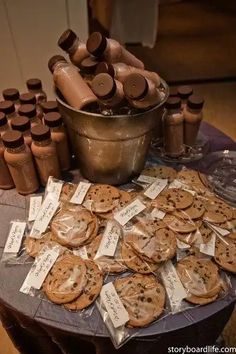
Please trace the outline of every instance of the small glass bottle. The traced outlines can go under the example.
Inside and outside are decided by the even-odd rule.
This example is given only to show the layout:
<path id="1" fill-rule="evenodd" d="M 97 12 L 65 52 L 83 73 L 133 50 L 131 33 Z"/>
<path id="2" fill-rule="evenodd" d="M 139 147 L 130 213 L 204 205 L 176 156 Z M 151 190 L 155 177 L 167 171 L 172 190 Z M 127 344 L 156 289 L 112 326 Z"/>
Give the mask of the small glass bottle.
<path id="1" fill-rule="evenodd" d="M 3 90 L 2 94 L 4 99 L 5 100 L 11 101 L 13 102 L 15 106 L 15 110 L 17 111 L 20 105 L 19 96 L 19 91 L 15 88 L 10 88 Z"/>
<path id="2" fill-rule="evenodd" d="M 58 112 L 58 105 L 56 101 L 50 100 L 51 101 L 42 102 L 41 106 L 44 114 L 51 112 Z"/>
<path id="3" fill-rule="evenodd" d="M 61 175 L 60 170 L 58 156 L 57 158 L 56 144 L 52 141 L 49 127 L 44 125 L 40 124 L 31 128 L 31 133 L 32 139 L 31 150 L 35 160 L 41 183 L 44 187 L 47 183 L 49 175 L 59 179 L 60 179 Z"/>
<path id="4" fill-rule="evenodd" d="M 38 116 L 37 114 L 36 107 L 34 104 L 24 104 L 19 107 L 18 114 L 21 116 L 25 116 L 29 118 L 31 126 L 32 127 L 38 124 L 41 124 L 41 120 Z"/>
<path id="5" fill-rule="evenodd" d="M 7 101 L 1 101 L 0 104 L 0 112 L 3 112 L 6 116 L 8 120 L 9 125 L 11 125 L 11 120 L 17 117 L 17 114 L 15 110 L 15 106 L 13 102 L 11 101 L 5 100 Z"/>
<path id="6" fill-rule="evenodd" d="M 42 118 L 43 114 L 42 108 L 41 105 L 43 101 L 44 103 L 47 99 L 47 96 L 45 92 L 43 91 L 42 84 L 41 80 L 37 78 L 30 78 L 32 79 L 28 79 L 26 82 L 27 87 L 30 93 L 34 94 L 36 98 L 36 106 L 37 112 L 39 117 Z"/>
<path id="7" fill-rule="evenodd" d="M 183 111 L 184 123 L 184 141 L 185 145 L 189 146 L 193 146 L 195 144 L 200 126 L 203 117 L 203 113 L 202 111 L 204 103 L 204 99 L 200 96 L 196 95 L 191 95 L 188 99 Z"/>
<path id="8" fill-rule="evenodd" d="M 158 74 L 154 72 L 149 71 L 140 69 L 133 66 L 128 65 L 124 63 L 116 63 L 110 64 L 105 62 L 101 62 L 97 65 L 96 74 L 101 73 L 107 73 L 109 74 L 117 80 L 123 83 L 126 78 L 132 73 L 137 73 L 142 75 L 146 78 L 153 81 L 158 88 L 160 85 L 160 78 Z"/>
<path id="9" fill-rule="evenodd" d="M 192 87 L 187 85 L 182 85 L 184 86 L 179 86 L 177 89 L 178 96 L 181 98 L 181 109 L 183 110 L 187 102 L 188 97 L 193 94 L 193 89 Z"/>
<path id="10" fill-rule="evenodd" d="M 142 69 L 144 69 L 144 63 L 138 59 L 121 45 L 119 42 L 113 39 L 107 38 L 98 32 L 93 32 L 89 37 L 87 41 L 87 48 L 88 52 L 96 57 L 100 58 L 104 58 L 105 62 L 112 63 L 122 62 L 135 67 Z"/>
<path id="11" fill-rule="evenodd" d="M 95 76 L 91 83 L 91 88 L 94 93 L 99 99 L 103 106 L 110 107 L 110 108 L 120 106 L 121 104 L 124 100 L 124 96 L 123 87 L 122 83 L 112 78 L 109 74 L 105 73 L 102 73 Z"/>
<path id="12" fill-rule="evenodd" d="M 34 166 L 32 155 L 30 149 L 24 142 L 23 135 L 19 132 L 14 130 L 6 132 L 3 136 L 3 142 L 5 147 L 4 156 L 6 162 L 17 190 L 19 193 L 24 195 L 34 193 L 39 187 L 39 185 Z"/>
<path id="13" fill-rule="evenodd" d="M 134 73 L 129 75 L 125 80 L 123 86 L 125 95 L 129 102 L 131 106 L 140 109 L 146 109 L 154 106 L 160 103 L 162 99 L 161 95 L 154 83 L 150 80 L 144 77 L 143 75 Z"/>
<path id="14" fill-rule="evenodd" d="M 36 97 L 33 93 L 29 92 L 24 93 L 20 94 L 20 101 L 21 105 L 27 104 L 31 104 L 36 105 Z"/>
<path id="15" fill-rule="evenodd" d="M 15 130 L 21 132 L 23 135 L 25 143 L 30 147 L 32 142 L 32 140 L 30 130 L 31 127 L 29 118 L 28 118 L 24 116 L 20 116 L 16 118 L 15 118 L 11 125 L 13 130 Z"/>
<path id="16" fill-rule="evenodd" d="M 67 62 L 63 56 L 57 55 L 51 58 L 48 63 L 48 67 L 53 74 L 53 78 L 56 86 L 60 91 L 66 100 L 71 106 L 75 108 L 80 109 L 93 105 L 97 102 L 97 98 L 79 73 L 77 68 L 72 64 Z"/>
<path id="17" fill-rule="evenodd" d="M 8 123 L 8 121 L 5 114 L 6 113 L 0 112 L 0 136 L 4 134 L 4 133 L 10 129 L 10 127 Z"/>
<path id="18" fill-rule="evenodd" d="M 171 157 L 177 157 L 181 156 L 184 152 L 184 147 L 183 143 L 184 143 L 183 137 L 184 129 L 183 123 L 184 121 L 183 114 L 181 110 L 181 101 L 179 97 L 172 97 L 167 100 L 165 106 L 165 110 L 162 118 L 163 126 L 164 150 L 166 154 Z"/>
<path id="19" fill-rule="evenodd" d="M 80 72 L 86 83 L 90 86 L 91 86 L 91 82 L 94 77 L 96 69 L 99 63 L 96 59 L 90 56 L 86 58 L 82 60 L 82 61 L 80 64 Z"/>
<path id="20" fill-rule="evenodd" d="M 45 114 L 44 119 L 44 124 L 48 126 L 50 128 L 52 141 L 56 142 L 57 155 L 59 160 L 59 164 L 62 171 L 64 171 L 69 170 L 70 166 L 70 154 L 68 146 L 68 141 L 66 131 L 63 122 L 61 114 L 57 112 L 53 112 Z"/>
<path id="21" fill-rule="evenodd" d="M 71 29 L 67 29 L 67 30 L 63 32 L 58 41 L 58 46 L 69 54 L 70 59 L 73 64 L 79 67 L 80 64 L 83 59 L 89 56 L 89 54 L 86 47 L 86 44 L 80 40 L 79 39 L 75 33 Z"/>
<path id="22" fill-rule="evenodd" d="M 0 188 L 3 189 L 10 189 L 15 187 L 13 186 L 15 186 L 13 181 L 9 170 L 4 158 L 4 154 L 5 148 L 2 141 L 2 139 L 0 136 Z"/>

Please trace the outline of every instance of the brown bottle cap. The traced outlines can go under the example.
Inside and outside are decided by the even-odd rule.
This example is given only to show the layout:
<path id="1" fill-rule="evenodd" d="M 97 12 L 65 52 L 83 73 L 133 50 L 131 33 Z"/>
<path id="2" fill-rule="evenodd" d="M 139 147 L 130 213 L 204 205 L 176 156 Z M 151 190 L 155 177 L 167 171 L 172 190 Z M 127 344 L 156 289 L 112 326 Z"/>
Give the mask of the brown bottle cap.
<path id="1" fill-rule="evenodd" d="M 42 124 L 38 124 L 31 128 L 31 135 L 33 140 L 36 141 L 42 141 L 47 140 L 51 138 L 51 135 L 50 130 L 48 126 Z"/>
<path id="2" fill-rule="evenodd" d="M 24 132 L 30 129 L 30 119 L 25 116 L 15 117 L 11 122 L 11 126 L 13 130 L 18 130 L 16 131 Z"/>
<path id="3" fill-rule="evenodd" d="M 97 67 L 99 62 L 94 58 L 92 57 L 88 57 L 84 59 L 83 59 L 81 63 L 80 64 L 80 68 L 82 73 L 91 74 L 93 74 L 95 71 Z"/>
<path id="4" fill-rule="evenodd" d="M 36 116 L 36 106 L 32 104 L 24 104 L 20 106 L 18 110 L 18 114 L 21 116 L 25 116 L 29 118 L 32 118 Z"/>
<path id="5" fill-rule="evenodd" d="M 56 101 L 52 101 L 52 100 L 50 101 L 42 102 L 41 105 L 42 108 L 44 113 L 46 114 L 46 113 L 58 111 L 58 105 Z"/>
<path id="6" fill-rule="evenodd" d="M 105 73 L 102 73 L 95 76 L 91 83 L 91 88 L 95 95 L 100 98 L 103 99 L 108 99 L 114 96 L 114 95 L 116 91 L 116 85 L 115 81 L 109 74 Z"/>
<path id="7" fill-rule="evenodd" d="M 203 97 L 202 97 L 198 95 L 194 94 L 190 96 L 187 101 L 187 105 L 189 108 L 196 109 L 202 109 L 204 104 L 204 100 Z"/>
<path id="8" fill-rule="evenodd" d="M 3 143 L 6 148 L 17 148 L 23 145 L 24 143 L 24 139 L 22 135 L 19 131 L 13 130 L 8 130 L 2 137 Z"/>
<path id="9" fill-rule="evenodd" d="M 48 67 L 51 72 L 55 71 L 54 70 L 54 66 L 59 62 L 67 62 L 67 61 L 63 56 L 59 55 L 55 55 L 51 57 L 48 62 Z"/>
<path id="10" fill-rule="evenodd" d="M 0 104 L 0 111 L 6 114 L 6 115 L 15 112 L 15 107 L 13 102 L 8 100 L 4 100 L 6 101 L 1 101 Z"/>
<path id="11" fill-rule="evenodd" d="M 0 127 L 5 125 L 6 123 L 7 125 L 7 118 L 5 114 L 6 113 L 0 112 Z"/>
<path id="12" fill-rule="evenodd" d="M 124 92 L 127 97 L 131 99 L 139 99 L 144 98 L 148 91 L 148 85 L 147 81 L 143 75 L 134 73 L 129 75 L 127 75 L 129 76 L 125 79 L 123 87 L 124 88 Z"/>
<path id="13" fill-rule="evenodd" d="M 22 93 L 24 94 L 20 94 L 20 100 L 21 104 L 36 104 L 36 98 L 34 94 L 32 93 Z"/>
<path id="14" fill-rule="evenodd" d="M 178 97 L 172 97 L 168 98 L 168 99 L 165 104 L 165 108 L 168 109 L 180 109 L 181 107 L 181 99 Z"/>
<path id="15" fill-rule="evenodd" d="M 62 117 L 60 113 L 56 112 L 52 112 L 45 114 L 44 119 L 45 125 L 47 125 L 49 127 L 57 127 L 62 125 L 63 123 Z"/>
<path id="16" fill-rule="evenodd" d="M 105 62 L 100 62 L 97 66 L 95 74 L 98 75 L 96 74 L 103 73 L 107 73 L 114 78 L 115 74 L 115 71 L 113 65 Z"/>
<path id="17" fill-rule="evenodd" d="M 169 97 L 178 97 L 178 92 L 176 87 L 170 87 L 169 90 Z"/>
<path id="18" fill-rule="evenodd" d="M 15 88 L 9 88 L 4 90 L 3 90 L 2 94 L 5 100 L 14 101 L 18 100 L 19 98 L 19 91 Z"/>
<path id="19" fill-rule="evenodd" d="M 181 99 L 187 99 L 191 94 L 192 96 L 193 91 L 192 87 L 187 85 L 182 85 L 184 86 L 179 86 L 177 89 L 178 94 Z"/>
<path id="20" fill-rule="evenodd" d="M 30 78 L 32 79 L 28 79 L 26 82 L 27 88 L 30 90 L 41 90 L 42 88 L 42 83 L 40 79 L 36 78 Z"/>
<path id="21" fill-rule="evenodd" d="M 58 42 L 58 45 L 62 50 L 67 51 L 72 46 L 74 42 L 77 38 L 77 35 L 71 29 L 67 29 L 67 30 L 63 32 L 61 36 L 59 38 L 57 44 Z"/>
<path id="22" fill-rule="evenodd" d="M 89 37 L 86 44 L 88 52 L 97 57 L 100 57 L 106 49 L 107 43 L 106 37 L 104 36 L 99 32 L 93 32 Z"/>

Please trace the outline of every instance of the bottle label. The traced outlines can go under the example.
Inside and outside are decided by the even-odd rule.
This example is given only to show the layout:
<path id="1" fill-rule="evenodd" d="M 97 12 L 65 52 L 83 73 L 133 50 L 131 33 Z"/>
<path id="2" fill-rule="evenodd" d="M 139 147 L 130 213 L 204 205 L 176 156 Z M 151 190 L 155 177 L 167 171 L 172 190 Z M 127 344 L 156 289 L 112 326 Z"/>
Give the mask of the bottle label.
<path id="1" fill-rule="evenodd" d="M 123 226 L 135 216 L 137 215 L 145 209 L 146 207 L 139 199 L 135 199 L 134 201 L 114 214 L 114 219 L 120 223 Z"/>
<path id="2" fill-rule="evenodd" d="M 22 241 L 23 236 L 26 228 L 26 222 L 13 221 L 10 229 L 9 233 L 4 249 L 3 253 L 16 253 L 19 251 Z"/>

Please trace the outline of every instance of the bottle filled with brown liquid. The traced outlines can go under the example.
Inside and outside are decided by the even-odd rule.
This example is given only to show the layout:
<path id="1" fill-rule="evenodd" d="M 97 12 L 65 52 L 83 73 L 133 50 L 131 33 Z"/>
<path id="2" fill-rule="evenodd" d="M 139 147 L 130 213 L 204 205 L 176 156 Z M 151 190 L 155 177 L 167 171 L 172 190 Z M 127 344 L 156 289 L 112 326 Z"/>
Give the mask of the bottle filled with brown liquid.
<path id="1" fill-rule="evenodd" d="M 6 113 L 0 112 L 0 136 L 4 134 L 4 133 L 10 129 L 10 127 L 8 123 L 8 121 L 5 114 Z"/>
<path id="2" fill-rule="evenodd" d="M 57 112 L 51 112 L 44 115 L 44 124 L 46 125 L 50 128 L 52 141 L 55 142 L 56 146 L 57 154 L 61 170 L 64 171 L 69 170 L 70 166 L 70 154 L 68 145 L 68 141 L 66 131 L 63 122 L 61 114 Z"/>
<path id="3" fill-rule="evenodd" d="M 80 72 L 86 83 L 90 86 L 91 86 L 91 82 L 95 75 L 95 72 L 99 63 L 96 59 L 90 56 L 86 58 L 82 60 L 82 61 L 80 64 Z"/>
<path id="4" fill-rule="evenodd" d="M 15 130 L 21 132 L 24 138 L 24 141 L 30 148 L 32 141 L 30 130 L 31 126 L 29 118 L 28 118 L 24 116 L 20 116 L 16 118 L 15 118 L 11 125 L 13 130 Z"/>
<path id="5" fill-rule="evenodd" d="M 123 62 L 129 65 L 142 69 L 144 69 L 144 63 L 138 59 L 121 45 L 119 42 L 113 39 L 107 38 L 99 32 L 93 32 L 89 37 L 87 41 L 87 49 L 89 53 L 96 57 L 101 58 L 102 56 L 106 62 L 111 63 Z"/>
<path id="6" fill-rule="evenodd" d="M 14 103 L 11 101 L 7 101 L 1 101 L 0 104 L 0 112 L 3 112 L 6 116 L 9 124 L 11 127 L 11 122 L 13 119 L 17 117 L 17 113 L 15 109 Z"/>
<path id="7" fill-rule="evenodd" d="M 5 148 L 2 141 L 2 139 L 0 136 L 0 188 L 3 189 L 10 189 L 15 187 L 13 186 L 15 186 L 13 181 L 9 170 L 4 158 L 4 154 Z"/>
<path id="8" fill-rule="evenodd" d="M 75 33 L 75 32 L 70 29 L 67 29 L 67 30 L 63 32 L 58 41 L 58 46 L 69 54 L 70 59 L 73 64 L 79 67 L 83 59 L 89 56 L 89 54 L 86 47 L 86 44 L 80 40 L 79 39 Z"/>
<path id="9" fill-rule="evenodd" d="M 193 146 L 196 142 L 196 141 L 203 115 L 202 108 L 203 110 L 204 101 L 202 97 L 197 95 L 193 94 L 188 99 L 183 111 L 184 123 L 184 141 L 185 145 L 189 146 Z"/>
<path id="10" fill-rule="evenodd" d="M 43 109 L 42 111 L 41 103 L 46 101 L 47 100 L 47 96 L 43 89 L 41 80 L 37 78 L 31 78 L 26 81 L 26 84 L 29 92 L 33 94 L 35 94 L 34 95 L 36 99 L 36 107 L 37 113 L 40 118 L 42 118 L 43 114 Z"/>
<path id="11" fill-rule="evenodd" d="M 79 73 L 77 68 L 72 64 L 67 62 L 63 56 L 57 55 L 51 58 L 48 63 L 48 67 L 53 74 L 53 78 L 56 86 L 60 91 L 68 103 L 70 105 L 75 108 L 80 109 L 90 106 L 97 103 L 97 98 Z"/>
<path id="12" fill-rule="evenodd" d="M 8 88 L 4 90 L 3 91 L 2 93 L 4 100 L 12 101 L 13 102 L 15 106 L 15 110 L 17 111 L 20 105 L 19 95 L 19 91 L 15 88 Z"/>
<path id="13" fill-rule="evenodd" d="M 37 114 L 36 107 L 34 104 L 24 104 L 19 107 L 18 114 L 21 116 L 25 116 L 28 118 L 29 118 L 31 126 L 32 127 L 38 124 L 41 124 L 41 120 L 38 116 Z"/>
<path id="14" fill-rule="evenodd" d="M 17 131 L 7 131 L 3 136 L 3 142 L 5 147 L 4 156 L 6 162 L 17 190 L 21 194 L 25 194 L 23 195 L 34 193 L 39 187 L 39 185 L 34 166 L 32 155 L 29 147 L 24 143 L 24 139 L 21 133 Z"/>
<path id="15" fill-rule="evenodd" d="M 50 100 L 49 101 L 43 102 L 42 102 L 41 106 L 44 114 L 51 112 L 58 112 L 58 105 L 56 101 Z"/>
<path id="16" fill-rule="evenodd" d="M 189 95 L 190 97 L 193 93 L 193 88 L 191 86 L 185 85 L 181 85 L 183 86 L 179 86 L 177 89 L 178 96 L 180 97 L 181 101 L 181 109 L 183 110 L 187 102 Z"/>
<path id="17" fill-rule="evenodd" d="M 31 148 L 36 164 L 40 179 L 41 185 L 45 186 L 47 182 L 49 176 L 52 176 L 60 180 L 61 173 L 60 172 L 59 161 L 57 155 L 56 146 L 55 142 L 52 141 L 49 127 L 41 124 L 40 124 L 32 127 L 31 131 L 32 141 Z"/>

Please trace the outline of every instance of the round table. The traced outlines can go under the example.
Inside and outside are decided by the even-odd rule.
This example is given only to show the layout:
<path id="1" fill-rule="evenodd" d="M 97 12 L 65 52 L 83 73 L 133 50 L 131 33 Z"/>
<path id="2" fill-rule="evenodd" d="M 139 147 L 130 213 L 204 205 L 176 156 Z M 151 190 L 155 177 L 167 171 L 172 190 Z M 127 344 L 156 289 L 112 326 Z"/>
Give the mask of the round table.
<path id="1" fill-rule="evenodd" d="M 70 354 L 87 353 L 108 354 L 116 353 L 107 331 L 96 308 L 87 320 L 82 319 L 78 313 L 69 312 L 62 307 L 35 297 L 31 297 L 18 292 L 32 264 L 8 265 L 0 262 L 0 316 L 2 323 L 17 349 L 23 354 Z M 224 298 L 206 306 L 192 308 L 180 313 L 165 317 L 139 332 L 137 336 L 132 339 L 119 349 L 117 353 L 144 353 L 149 354 L 166 353 L 168 347 L 177 346 L 201 346 L 214 344 L 217 338 L 222 331 L 233 310 L 235 301 L 236 276 L 232 280 L 232 289 Z M 14 190 L 4 191 L 0 190 L 0 223 L 1 227 L 0 250 L 2 254 L 9 228 L 9 221 L 27 218 L 26 211 L 29 198 L 18 195 Z M 236 151 L 236 143 L 215 128 L 203 122 L 201 130 L 209 138 L 211 151 L 227 149 Z M 78 174 L 75 170 L 65 176 L 65 177 L 74 181 L 78 181 Z"/>

